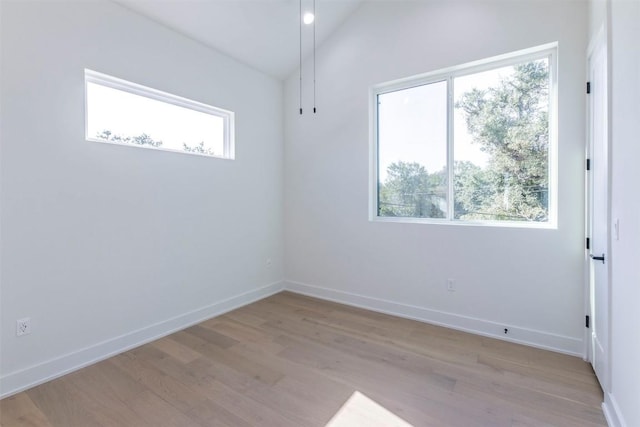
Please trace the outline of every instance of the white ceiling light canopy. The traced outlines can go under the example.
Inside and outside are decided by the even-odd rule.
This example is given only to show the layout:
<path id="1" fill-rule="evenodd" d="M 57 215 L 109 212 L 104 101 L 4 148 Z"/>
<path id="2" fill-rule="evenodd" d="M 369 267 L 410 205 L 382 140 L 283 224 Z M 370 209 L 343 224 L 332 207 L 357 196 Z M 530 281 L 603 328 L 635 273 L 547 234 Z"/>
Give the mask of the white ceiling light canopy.
<path id="1" fill-rule="evenodd" d="M 303 74 L 302 70 L 303 66 L 303 34 L 302 27 L 303 23 L 307 25 L 313 24 L 312 28 L 313 30 L 312 34 L 313 38 L 312 48 L 313 58 L 313 113 L 317 113 L 316 102 L 316 25 L 315 21 L 316 5 L 316 0 L 312 0 L 312 11 L 303 12 L 303 0 L 299 0 L 299 11 L 300 15 L 299 34 L 299 77 L 300 91 L 299 95 L 300 99 L 299 110 L 301 116 L 303 113 Z"/>
<path id="2" fill-rule="evenodd" d="M 303 20 L 304 24 L 309 25 L 313 23 L 315 19 L 315 17 L 314 13 L 310 12 L 305 12 L 303 16 Z"/>

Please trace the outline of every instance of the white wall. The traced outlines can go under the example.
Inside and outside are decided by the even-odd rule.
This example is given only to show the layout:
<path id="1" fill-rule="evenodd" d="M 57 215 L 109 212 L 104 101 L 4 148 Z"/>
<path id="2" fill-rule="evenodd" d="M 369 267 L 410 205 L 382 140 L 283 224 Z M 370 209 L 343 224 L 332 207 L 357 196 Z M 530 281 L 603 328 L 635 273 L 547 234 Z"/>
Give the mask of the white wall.
<path id="1" fill-rule="evenodd" d="M 285 275 L 289 289 L 502 337 L 504 327 L 511 329 L 507 338 L 574 354 L 583 355 L 584 303 L 584 110 L 585 56 L 588 19 L 586 2 L 564 1 L 460 1 L 417 2 L 389 1 L 366 2 L 335 35 L 322 46 L 317 55 L 318 115 L 310 114 L 310 87 L 305 87 L 306 115 L 298 115 L 298 75 L 291 76 L 285 87 Z M 374 84 L 555 41 L 559 41 L 559 218 L 557 230 L 443 225 L 368 222 L 369 157 L 368 88 Z M 459 290 L 448 294 L 445 284 L 447 278 L 455 279 Z M 304 72 L 310 84 L 310 65 L 307 61 Z"/>
<path id="2" fill-rule="evenodd" d="M 280 289 L 283 271 L 282 182 L 282 87 L 281 83 L 135 14 L 109 1 L 2 2 L 1 93 L 2 126 L 1 195 L 2 216 L 0 393 L 5 394 L 130 346 Z M 84 141 L 84 67 L 236 112 L 236 161 L 224 160 Z M 15 337 L 15 320 L 30 316 L 33 334 L 19 338 Z"/>
<path id="3" fill-rule="evenodd" d="M 611 390 L 605 396 L 604 410 L 611 427 L 631 427 L 640 425 L 640 369 L 638 365 L 640 358 L 640 335 L 638 328 L 637 312 L 640 301 L 640 281 L 638 237 L 640 233 L 640 201 L 637 196 L 640 175 L 637 164 L 640 153 L 638 142 L 640 130 L 640 2 L 633 0 L 614 0 L 610 1 L 594 0 L 591 5 L 591 36 L 604 24 L 607 26 L 610 69 L 610 96 L 611 178 L 612 182 L 611 209 L 612 230 L 614 221 L 619 220 L 619 239 L 612 238 L 611 269 L 611 346 L 610 350 Z"/>

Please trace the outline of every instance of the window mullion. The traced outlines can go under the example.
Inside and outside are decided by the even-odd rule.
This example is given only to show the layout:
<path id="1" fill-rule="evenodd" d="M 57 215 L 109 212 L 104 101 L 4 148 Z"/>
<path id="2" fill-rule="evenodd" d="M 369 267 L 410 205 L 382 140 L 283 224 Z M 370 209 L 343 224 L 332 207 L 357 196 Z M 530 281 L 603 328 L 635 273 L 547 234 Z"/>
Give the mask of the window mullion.
<path id="1" fill-rule="evenodd" d="M 454 133 L 454 113 L 453 95 L 454 91 L 453 82 L 453 76 L 450 75 L 447 80 L 447 151 L 447 219 L 450 221 L 454 219 L 454 147 L 453 143 Z"/>

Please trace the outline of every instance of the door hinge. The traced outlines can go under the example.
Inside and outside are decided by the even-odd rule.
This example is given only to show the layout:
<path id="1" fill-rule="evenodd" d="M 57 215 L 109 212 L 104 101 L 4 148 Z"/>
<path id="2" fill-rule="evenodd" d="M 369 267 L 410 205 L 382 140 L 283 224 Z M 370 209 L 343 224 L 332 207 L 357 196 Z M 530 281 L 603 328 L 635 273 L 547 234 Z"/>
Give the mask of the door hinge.
<path id="1" fill-rule="evenodd" d="M 587 315 L 585 317 L 585 327 L 588 328 L 590 327 L 590 317 L 591 316 Z"/>
<path id="2" fill-rule="evenodd" d="M 588 236 L 586 239 L 586 248 L 587 250 L 590 249 L 590 239 Z"/>
<path id="3" fill-rule="evenodd" d="M 586 93 L 589 94 L 591 93 L 591 82 L 587 82 L 586 85 Z"/>
<path id="4" fill-rule="evenodd" d="M 591 159 L 586 159 L 586 170 L 589 171 L 591 170 Z"/>

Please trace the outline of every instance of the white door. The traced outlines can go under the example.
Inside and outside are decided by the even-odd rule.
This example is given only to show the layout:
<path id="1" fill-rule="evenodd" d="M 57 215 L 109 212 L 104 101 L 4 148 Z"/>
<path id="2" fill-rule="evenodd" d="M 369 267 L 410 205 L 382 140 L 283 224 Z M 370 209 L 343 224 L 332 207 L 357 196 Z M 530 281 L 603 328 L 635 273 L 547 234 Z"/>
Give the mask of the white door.
<path id="1" fill-rule="evenodd" d="M 590 359 L 603 390 L 609 391 L 608 357 L 609 351 L 609 300 L 610 296 L 609 281 L 609 211 L 608 130 L 607 79 L 607 56 L 605 39 L 601 37 L 596 42 L 589 56 L 589 80 L 590 92 L 588 96 L 589 116 L 588 115 L 590 169 L 589 173 L 589 197 L 588 208 L 589 212 L 590 280 Z"/>

